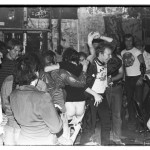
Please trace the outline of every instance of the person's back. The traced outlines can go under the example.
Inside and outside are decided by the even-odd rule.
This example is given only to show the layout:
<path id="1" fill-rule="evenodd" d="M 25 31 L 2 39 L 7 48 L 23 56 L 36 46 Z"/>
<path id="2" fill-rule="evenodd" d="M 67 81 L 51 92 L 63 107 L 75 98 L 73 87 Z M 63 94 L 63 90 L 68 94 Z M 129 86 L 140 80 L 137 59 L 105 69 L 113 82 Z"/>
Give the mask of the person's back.
<path id="1" fill-rule="evenodd" d="M 11 106 L 16 119 L 21 126 L 21 131 L 19 139 L 19 144 L 28 145 L 32 144 L 39 145 L 44 144 L 48 145 L 55 144 L 56 141 L 52 141 L 55 140 L 55 135 L 52 134 L 60 131 L 61 125 L 57 120 L 55 116 L 56 111 L 53 105 L 52 100 L 49 94 L 47 93 L 42 92 L 38 91 L 35 87 L 28 85 L 30 86 L 23 86 L 13 91 L 10 97 L 11 101 Z M 48 119 L 48 121 L 46 125 L 45 122 L 47 119 Z M 50 113 L 46 115 L 47 112 Z"/>
<path id="2" fill-rule="evenodd" d="M 10 105 L 13 112 L 14 116 L 18 123 L 21 127 L 19 138 L 17 142 L 18 145 L 55 145 L 56 143 L 56 133 L 58 133 L 62 128 L 62 122 L 60 118 L 57 113 L 53 103 L 52 104 L 52 99 L 49 93 L 48 93 L 38 90 L 39 74 L 40 70 L 42 70 L 42 65 L 39 58 L 36 54 L 30 53 L 32 54 L 27 54 L 24 56 L 20 57 L 17 61 L 15 69 L 16 69 L 15 74 L 14 72 L 15 85 L 17 85 L 16 89 L 11 93 L 10 98 Z"/>
<path id="3" fill-rule="evenodd" d="M 61 77 L 60 72 L 59 70 L 55 70 L 47 73 L 43 73 L 43 76 L 42 74 L 41 78 L 46 84 L 47 86 L 47 92 L 49 92 L 52 97 L 53 102 L 56 106 L 56 104 L 60 106 L 61 110 L 61 112 L 65 113 L 66 111 L 64 103 L 65 103 L 65 92 L 63 88 L 65 86 L 64 83 L 63 79 Z"/>

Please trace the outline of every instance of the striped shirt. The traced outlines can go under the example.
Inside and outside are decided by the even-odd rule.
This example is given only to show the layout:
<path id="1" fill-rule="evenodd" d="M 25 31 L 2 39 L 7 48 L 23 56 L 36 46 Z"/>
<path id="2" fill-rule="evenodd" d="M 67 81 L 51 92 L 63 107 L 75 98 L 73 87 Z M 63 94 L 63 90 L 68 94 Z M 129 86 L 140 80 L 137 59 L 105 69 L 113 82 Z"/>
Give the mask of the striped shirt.
<path id="1" fill-rule="evenodd" d="M 3 59 L 2 64 L 0 70 L 0 89 L 1 89 L 3 81 L 4 81 L 7 76 L 12 75 L 13 75 L 14 72 L 15 62 L 14 60 L 11 60 L 6 57 L 6 58 Z"/>

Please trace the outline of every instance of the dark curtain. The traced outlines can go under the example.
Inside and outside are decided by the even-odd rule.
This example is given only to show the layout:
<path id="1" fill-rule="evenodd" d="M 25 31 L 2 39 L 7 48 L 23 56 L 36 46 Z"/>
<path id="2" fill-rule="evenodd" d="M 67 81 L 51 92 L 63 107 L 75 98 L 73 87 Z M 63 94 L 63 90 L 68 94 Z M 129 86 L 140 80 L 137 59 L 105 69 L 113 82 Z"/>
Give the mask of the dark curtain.
<path id="1" fill-rule="evenodd" d="M 125 34 L 122 27 L 122 18 L 120 15 L 119 17 L 115 16 L 104 16 L 105 28 L 105 32 L 108 37 L 111 37 L 115 39 L 116 41 L 117 39 L 117 43 L 119 43 L 121 47 L 122 50 L 124 48 L 123 39 L 124 34 Z"/>

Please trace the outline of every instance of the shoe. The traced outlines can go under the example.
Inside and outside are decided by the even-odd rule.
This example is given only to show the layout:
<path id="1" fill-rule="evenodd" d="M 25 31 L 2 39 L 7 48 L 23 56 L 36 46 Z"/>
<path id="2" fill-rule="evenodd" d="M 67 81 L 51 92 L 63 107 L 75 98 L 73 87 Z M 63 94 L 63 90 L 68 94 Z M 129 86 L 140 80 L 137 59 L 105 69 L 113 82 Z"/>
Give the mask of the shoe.
<path id="1" fill-rule="evenodd" d="M 121 134 L 120 139 L 123 140 L 128 138 L 126 136 L 122 136 Z"/>
<path id="2" fill-rule="evenodd" d="M 113 140 L 111 141 L 117 145 L 121 145 L 124 146 L 126 144 L 123 142 L 119 139 L 120 140 Z"/>

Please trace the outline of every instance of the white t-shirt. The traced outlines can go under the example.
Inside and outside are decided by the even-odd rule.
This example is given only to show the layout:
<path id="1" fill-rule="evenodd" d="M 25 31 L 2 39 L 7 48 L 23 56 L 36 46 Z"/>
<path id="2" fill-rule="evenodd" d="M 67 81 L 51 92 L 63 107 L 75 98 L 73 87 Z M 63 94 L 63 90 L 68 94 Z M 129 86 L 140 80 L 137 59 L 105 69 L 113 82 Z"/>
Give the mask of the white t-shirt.
<path id="1" fill-rule="evenodd" d="M 125 66 L 126 72 L 126 76 L 136 76 L 141 75 L 140 67 L 140 63 L 137 57 L 141 54 L 142 54 L 141 51 L 134 47 L 130 50 L 126 50 L 126 49 L 121 52 L 121 57 L 122 55 L 123 62 Z"/>
<path id="2" fill-rule="evenodd" d="M 92 87 L 92 90 L 96 92 L 97 93 L 103 94 L 105 92 L 107 85 L 107 65 L 102 65 L 96 61 L 95 60 L 97 68 L 97 73 L 96 78 Z"/>

